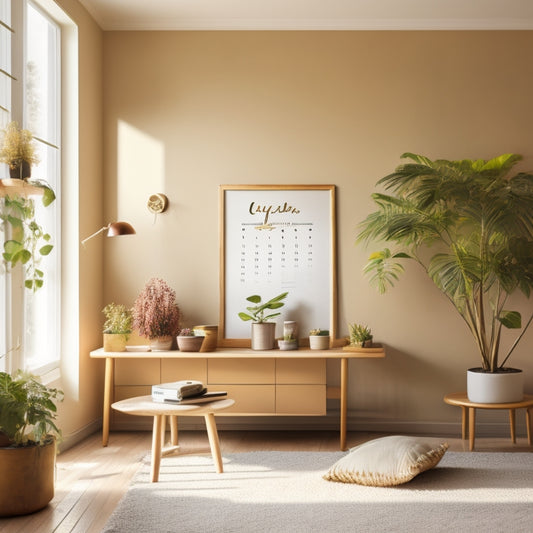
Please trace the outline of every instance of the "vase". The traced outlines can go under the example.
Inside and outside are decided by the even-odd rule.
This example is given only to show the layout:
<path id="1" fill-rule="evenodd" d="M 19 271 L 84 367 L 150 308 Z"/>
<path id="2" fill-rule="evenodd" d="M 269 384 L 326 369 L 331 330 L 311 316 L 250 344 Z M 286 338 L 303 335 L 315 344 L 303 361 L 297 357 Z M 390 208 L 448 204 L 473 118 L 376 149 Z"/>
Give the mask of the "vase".
<path id="1" fill-rule="evenodd" d="M 522 370 L 510 368 L 500 369 L 495 372 L 490 372 L 486 371 L 481 368 L 472 368 L 467 370 L 467 394 L 469 401 L 477 403 L 508 403 L 522 401 L 524 394 L 524 375 Z"/>
<path id="2" fill-rule="evenodd" d="M 181 335 L 177 337 L 177 342 L 179 350 L 183 352 L 198 352 L 201 348 L 204 341 L 205 337 L 201 336 L 189 336 Z"/>
<path id="3" fill-rule="evenodd" d="M 16 168 L 9 167 L 10 178 L 15 179 L 22 179 L 31 177 L 31 165 L 26 161 L 21 161 L 23 162 L 15 167 Z"/>
<path id="4" fill-rule="evenodd" d="M 172 346 L 173 337 L 169 335 L 168 336 L 164 336 L 153 338 L 155 339 L 150 339 L 150 343 L 151 351 L 169 351 Z"/>
<path id="5" fill-rule="evenodd" d="M 193 328 L 195 335 L 204 336 L 204 341 L 202 344 L 200 351 L 203 352 L 215 351 L 217 347 L 218 341 L 218 325 L 200 325 Z"/>
<path id="6" fill-rule="evenodd" d="M 263 322 L 261 323 L 252 323 L 251 328 L 251 348 L 254 350 L 269 350 L 274 349 L 275 341 L 275 334 L 276 322 Z"/>

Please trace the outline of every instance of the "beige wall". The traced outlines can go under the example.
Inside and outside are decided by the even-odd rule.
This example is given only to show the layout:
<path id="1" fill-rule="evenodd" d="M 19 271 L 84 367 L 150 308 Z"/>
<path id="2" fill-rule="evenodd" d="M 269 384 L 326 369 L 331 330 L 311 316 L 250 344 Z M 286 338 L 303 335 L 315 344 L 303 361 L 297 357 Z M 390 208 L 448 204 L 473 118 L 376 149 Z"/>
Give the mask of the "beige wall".
<path id="1" fill-rule="evenodd" d="M 104 300 L 131 304 L 146 281 L 154 275 L 166 279 L 176 291 L 187 324 L 218 322 L 218 184 L 336 184 L 338 201 L 339 330 L 346 335 L 348 321 L 370 324 L 376 340 L 388 346 L 386 360 L 351 362 L 349 403 L 352 428 L 441 430 L 457 427 L 459 412 L 441 402 L 445 393 L 465 389 L 465 368 L 479 365 L 474 346 L 465 327 L 447 302 L 416 268 L 411 268 L 393 291 L 379 297 L 360 273 L 369 251 L 354 245 L 357 224 L 370 212 L 374 183 L 398 164 L 400 155 L 408 150 L 437 158 L 487 158 L 507 152 L 524 154 L 523 168 L 533 169 L 533 107 L 530 100 L 533 81 L 533 32 L 108 32 L 104 33 L 104 196 L 106 220 L 127 220 L 137 228 L 137 236 L 105 242 Z M 532 334 L 531 330 L 513 359 L 514 365 L 528 370 L 527 390 L 533 392 Z M 167 193 L 171 209 L 156 219 L 145 208 L 150 193 Z M 96 203 L 97 180 L 86 192 Z M 330 367 L 329 383 L 338 381 L 337 369 Z M 492 412 L 490 420 L 507 422 Z M 522 308 L 531 308 L 531 302 L 519 301 Z"/>

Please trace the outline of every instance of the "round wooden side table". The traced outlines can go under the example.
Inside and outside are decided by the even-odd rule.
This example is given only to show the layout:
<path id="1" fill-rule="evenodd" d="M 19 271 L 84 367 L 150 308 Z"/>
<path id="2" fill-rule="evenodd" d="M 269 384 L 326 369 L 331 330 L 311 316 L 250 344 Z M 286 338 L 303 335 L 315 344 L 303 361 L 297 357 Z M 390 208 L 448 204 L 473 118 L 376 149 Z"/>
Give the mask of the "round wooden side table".
<path id="1" fill-rule="evenodd" d="M 152 395 L 135 397 L 113 403 L 111 407 L 118 411 L 133 415 L 153 417 L 152 451 L 151 462 L 151 482 L 158 482 L 164 436 L 166 427 L 166 416 L 170 416 L 171 438 L 171 445 L 178 446 L 177 429 L 177 416 L 204 416 L 211 450 L 217 473 L 223 473 L 223 468 L 219 440 L 214 416 L 216 412 L 229 408 L 234 405 L 235 401 L 231 399 L 218 400 L 206 403 L 181 405 L 168 402 L 156 402 L 152 400 Z"/>
<path id="2" fill-rule="evenodd" d="M 531 434 L 531 410 L 533 406 L 533 395 L 525 394 L 521 401 L 509 403 L 496 403 L 492 404 L 471 402 L 468 398 L 466 392 L 458 392 L 449 394 L 444 397 L 444 402 L 448 404 L 461 407 L 462 411 L 462 440 L 469 438 L 469 449 L 471 452 L 474 448 L 475 436 L 475 409 L 509 409 L 510 431 L 511 441 L 516 444 L 515 415 L 515 410 L 521 408 L 526 408 L 526 423 L 528 443 L 532 445 Z"/>

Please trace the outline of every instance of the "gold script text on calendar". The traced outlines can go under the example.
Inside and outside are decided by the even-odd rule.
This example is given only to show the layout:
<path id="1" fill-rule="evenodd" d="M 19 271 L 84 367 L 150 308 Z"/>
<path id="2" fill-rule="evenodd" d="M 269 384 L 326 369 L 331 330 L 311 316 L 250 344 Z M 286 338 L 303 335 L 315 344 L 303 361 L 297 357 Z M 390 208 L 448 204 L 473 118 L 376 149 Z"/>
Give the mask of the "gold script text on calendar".
<path id="1" fill-rule="evenodd" d="M 295 207 L 291 206 L 286 202 L 282 205 L 275 206 L 273 205 L 263 205 L 265 206 L 258 205 L 254 202 L 252 202 L 249 207 L 250 214 L 264 213 L 265 215 L 263 224 L 267 225 L 270 215 L 278 213 L 281 214 L 285 213 L 294 214 L 299 214 L 300 210 Z"/>

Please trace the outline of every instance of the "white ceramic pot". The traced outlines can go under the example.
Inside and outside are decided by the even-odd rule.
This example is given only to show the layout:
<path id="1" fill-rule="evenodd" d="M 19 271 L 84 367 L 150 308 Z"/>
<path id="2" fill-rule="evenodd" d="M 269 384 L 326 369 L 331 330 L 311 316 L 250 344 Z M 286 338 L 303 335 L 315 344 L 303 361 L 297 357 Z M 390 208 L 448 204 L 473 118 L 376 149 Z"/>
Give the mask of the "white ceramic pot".
<path id="1" fill-rule="evenodd" d="M 524 375 L 522 370 L 507 368 L 502 371 L 493 373 L 484 371 L 480 368 L 472 368 L 467 370 L 467 394 L 468 398 L 471 402 L 482 403 L 506 403 L 522 401 L 524 393 Z"/>
<path id="2" fill-rule="evenodd" d="M 275 334 L 276 322 L 264 322 L 262 323 L 252 323 L 251 328 L 251 348 L 254 350 L 270 350 L 275 348 Z"/>
<path id="3" fill-rule="evenodd" d="M 319 350 L 325 350 L 329 349 L 330 336 L 320 335 L 309 335 L 309 341 L 310 349 Z"/>
<path id="4" fill-rule="evenodd" d="M 296 340 L 278 340 L 278 345 L 280 350 L 294 350 L 298 349 L 298 344 Z"/>
<path id="5" fill-rule="evenodd" d="M 151 351 L 167 351 L 171 350 L 173 339 L 173 337 L 169 335 L 170 336 L 164 336 L 155 338 L 150 340 Z"/>

